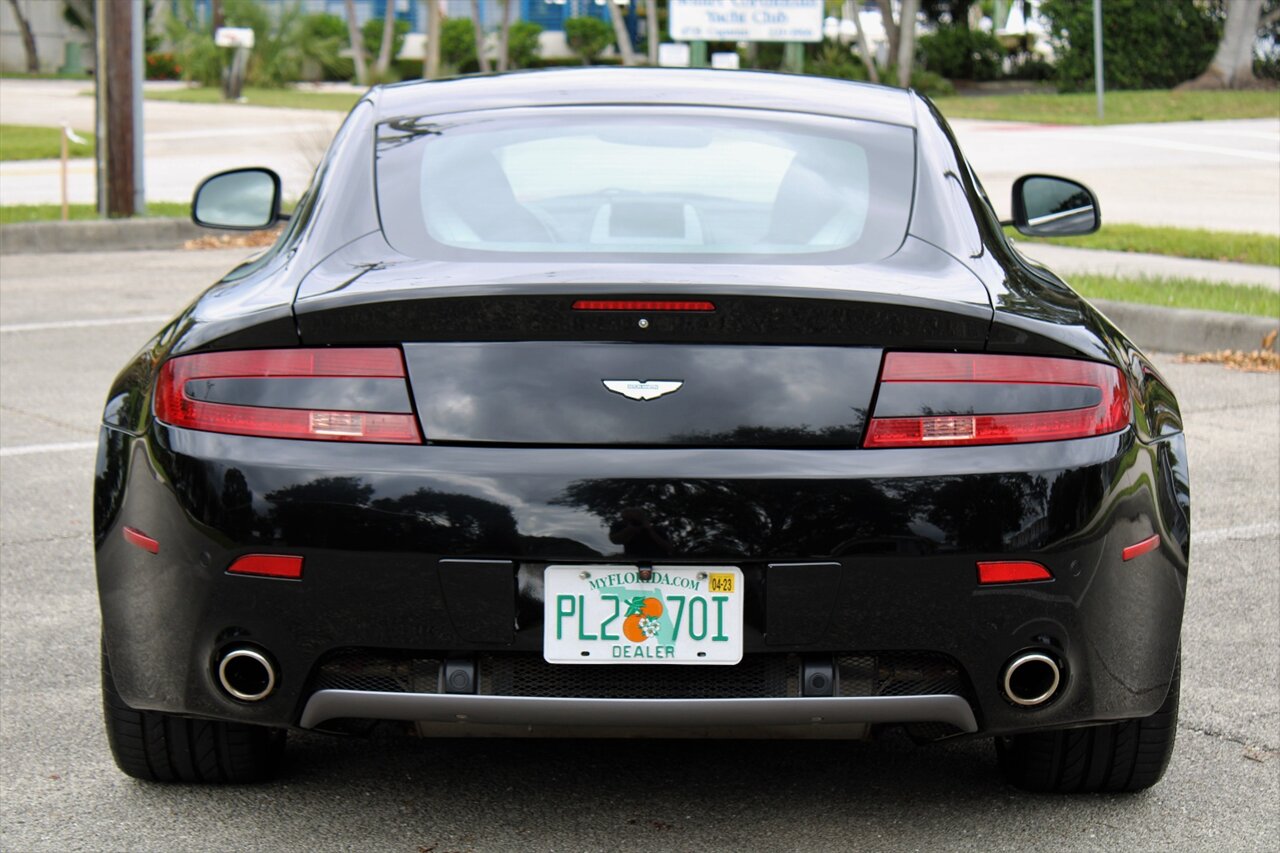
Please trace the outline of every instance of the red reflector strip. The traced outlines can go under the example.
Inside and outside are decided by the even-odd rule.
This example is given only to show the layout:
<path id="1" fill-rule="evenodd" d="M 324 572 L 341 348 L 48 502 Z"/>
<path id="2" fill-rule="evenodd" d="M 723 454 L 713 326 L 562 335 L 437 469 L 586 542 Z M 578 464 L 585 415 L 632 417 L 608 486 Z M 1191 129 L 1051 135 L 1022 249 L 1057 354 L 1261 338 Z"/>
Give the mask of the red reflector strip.
<path id="1" fill-rule="evenodd" d="M 1046 567 L 1038 563 L 1030 561 L 994 561 L 994 562 L 977 562 L 980 584 L 997 584 L 1047 580 L 1052 580 L 1052 575 Z"/>
<path id="2" fill-rule="evenodd" d="M 1128 561 L 1154 550 L 1160 546 L 1161 540 L 1160 535 L 1156 534 L 1133 545 L 1124 548 L 1122 552 L 1122 557 L 1123 561 Z"/>
<path id="3" fill-rule="evenodd" d="M 158 540 L 147 536 L 137 529 L 128 526 L 124 526 L 122 531 L 123 537 L 127 542 L 153 554 L 158 554 L 159 546 Z"/>
<path id="4" fill-rule="evenodd" d="M 572 306 L 573 310 L 596 311 L 639 311 L 662 312 L 710 312 L 715 310 L 715 305 L 708 301 L 673 301 L 651 300 L 576 300 Z"/>
<path id="5" fill-rule="evenodd" d="M 304 558 L 297 556 L 253 554 L 240 557 L 227 569 L 229 573 L 281 578 L 301 579 Z"/>

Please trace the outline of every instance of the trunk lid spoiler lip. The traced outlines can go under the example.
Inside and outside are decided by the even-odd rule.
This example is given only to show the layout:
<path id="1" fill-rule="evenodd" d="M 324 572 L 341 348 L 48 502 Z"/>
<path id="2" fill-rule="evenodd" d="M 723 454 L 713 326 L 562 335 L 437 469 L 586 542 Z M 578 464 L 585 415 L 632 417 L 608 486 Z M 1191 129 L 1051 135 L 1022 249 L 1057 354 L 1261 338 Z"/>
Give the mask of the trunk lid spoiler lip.
<path id="1" fill-rule="evenodd" d="M 590 297 L 688 294 L 843 300 L 922 307 L 990 321 L 994 315 L 988 288 L 967 266 L 924 240 L 909 235 L 897 253 L 879 261 L 852 265 L 712 264 L 654 264 L 517 262 L 465 263 L 412 259 L 395 253 L 376 232 L 347 245 L 310 270 L 298 287 L 293 307 L 301 324 L 310 312 L 360 304 L 449 297 L 558 295 Z"/>

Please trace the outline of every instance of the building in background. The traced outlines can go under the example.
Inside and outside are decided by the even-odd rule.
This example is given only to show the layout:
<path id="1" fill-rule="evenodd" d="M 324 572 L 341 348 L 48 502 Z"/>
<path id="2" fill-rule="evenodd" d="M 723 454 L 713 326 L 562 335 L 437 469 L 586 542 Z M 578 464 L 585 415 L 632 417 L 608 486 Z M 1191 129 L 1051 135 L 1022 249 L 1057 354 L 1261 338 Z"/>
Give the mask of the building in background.
<path id="1" fill-rule="evenodd" d="M 89 34 L 69 23 L 64 17 L 62 0 L 17 0 L 18 9 L 31 28 L 36 43 L 40 74 L 66 73 L 79 74 L 92 67 L 92 40 Z M 0 72 L 27 72 L 27 62 L 22 33 L 12 3 L 0 1 Z"/>

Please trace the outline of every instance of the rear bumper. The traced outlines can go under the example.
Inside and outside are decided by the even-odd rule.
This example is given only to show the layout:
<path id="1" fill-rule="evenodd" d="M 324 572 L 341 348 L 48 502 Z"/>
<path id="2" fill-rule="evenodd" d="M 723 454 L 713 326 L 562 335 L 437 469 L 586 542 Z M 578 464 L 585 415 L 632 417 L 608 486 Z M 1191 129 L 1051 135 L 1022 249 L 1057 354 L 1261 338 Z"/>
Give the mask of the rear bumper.
<path id="1" fill-rule="evenodd" d="M 1146 446 L 1127 433 L 1077 441 L 1011 447 L 873 451 L 673 450 L 347 446 L 216 435 L 159 427 L 145 438 L 104 429 L 95 499 L 98 573 L 105 635 L 119 692 L 134 707 L 272 725 L 298 725 L 333 713 L 315 691 L 316 666 L 337 650 L 355 648 L 456 658 L 541 652 L 541 570 L 556 562 L 739 565 L 748 581 L 744 652 L 816 658 L 868 651 L 944 653 L 962 666 L 972 726 L 956 724 L 954 704 L 865 702 L 882 696 L 837 697 L 825 706 L 867 722 L 909 722 L 920 707 L 965 730 L 991 734 L 1141 716 L 1155 712 L 1166 694 L 1177 649 L 1186 579 L 1189 534 L 1185 452 L 1180 434 Z M 387 701 L 370 692 L 361 706 L 380 715 L 426 714 L 544 715 L 566 724 L 597 698 L 530 703 L 531 697 L 404 694 Z M 1051 648 L 1067 672 L 1065 686 L 1047 706 L 1016 708 L 999 695 L 1000 670 L 1013 654 L 1029 648 Z M 249 705 L 226 697 L 213 676 L 220 653 L 239 643 L 264 648 L 279 666 L 279 686 L 269 698 Z M 979 587 L 974 563 L 991 559 L 1032 559 L 1050 567 L 1053 582 Z M 232 560 L 247 553 L 295 553 L 306 560 L 302 581 L 228 576 Z M 723 712 L 803 717 L 808 697 L 721 708 L 682 698 L 683 712 L 718 720 Z M 120 532 L 128 524 L 161 542 L 155 556 L 127 544 Z M 616 529 L 620 516 L 646 517 L 646 537 L 627 540 Z M 1126 563 L 1121 550 L 1156 533 L 1160 549 Z"/>
<path id="2" fill-rule="evenodd" d="M 364 718 L 441 723 L 465 723 L 478 726 L 669 727 L 675 729 L 710 727 L 819 727 L 829 725 L 892 723 L 946 723 L 967 734 L 978 730 L 970 703 L 958 695 L 930 695 L 903 697 L 815 697 L 744 699 L 608 699 L 409 694 L 324 689 L 309 696 L 298 724 L 305 729 L 339 718 Z"/>

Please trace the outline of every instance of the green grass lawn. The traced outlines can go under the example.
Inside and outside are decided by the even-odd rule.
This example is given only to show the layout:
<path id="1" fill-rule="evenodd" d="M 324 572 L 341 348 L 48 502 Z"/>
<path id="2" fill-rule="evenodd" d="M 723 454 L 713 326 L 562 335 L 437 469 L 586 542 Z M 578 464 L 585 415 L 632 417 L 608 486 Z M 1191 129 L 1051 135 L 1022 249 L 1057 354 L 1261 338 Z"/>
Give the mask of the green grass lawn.
<path id="1" fill-rule="evenodd" d="M 290 89 L 267 89 L 246 87 L 243 91 L 246 105 L 285 108 L 298 108 L 332 110 L 345 112 L 350 110 L 359 98 L 359 94 L 347 92 L 319 92 Z M 226 103 L 219 88 L 198 88 L 174 89 L 159 91 L 148 91 L 144 94 L 147 99 L 199 103 Z"/>
<path id="2" fill-rule="evenodd" d="M 0 206 L 0 225 L 27 222 L 59 220 L 61 215 L 60 204 L 37 204 L 35 205 L 8 205 Z M 190 214 L 190 204 L 186 202 L 148 202 L 147 207 L 147 217 L 173 217 L 188 218 Z M 99 218 L 94 204 L 70 204 L 69 209 L 69 218 L 73 220 L 89 220 Z"/>
<path id="3" fill-rule="evenodd" d="M 1150 278 L 1130 279 L 1098 275 L 1073 275 L 1067 279 L 1073 288 L 1087 298 L 1156 305 L 1164 307 L 1196 309 L 1280 318 L 1280 293 L 1258 286 L 1217 284 L 1200 280 L 1180 278 Z"/>
<path id="4" fill-rule="evenodd" d="M 1096 97 L 1093 93 L 954 96 L 934 99 L 947 118 L 968 118 L 1055 124 L 1110 124 L 1275 117 L 1280 116 L 1280 95 L 1276 91 L 1176 92 L 1169 90 L 1116 91 L 1105 94 L 1105 120 L 1099 123 L 1096 112 Z"/>
<path id="5" fill-rule="evenodd" d="M 1035 238 L 1023 236 L 1010 227 L 1005 233 L 1019 242 L 1044 243 L 1079 248 L 1156 254 L 1190 258 L 1276 266 L 1280 266 L 1280 236 L 1255 233 L 1246 233 L 1127 224 L 1107 224 L 1094 234 L 1079 237 L 1057 238 Z"/>
<path id="6" fill-rule="evenodd" d="M 0 160 L 57 159 L 60 155 L 60 140 L 61 128 L 3 124 L 0 127 Z M 77 129 L 77 133 L 87 141 L 83 146 L 72 142 L 69 146 L 69 156 L 74 157 L 94 157 L 94 144 L 93 131 L 82 131 Z"/>

